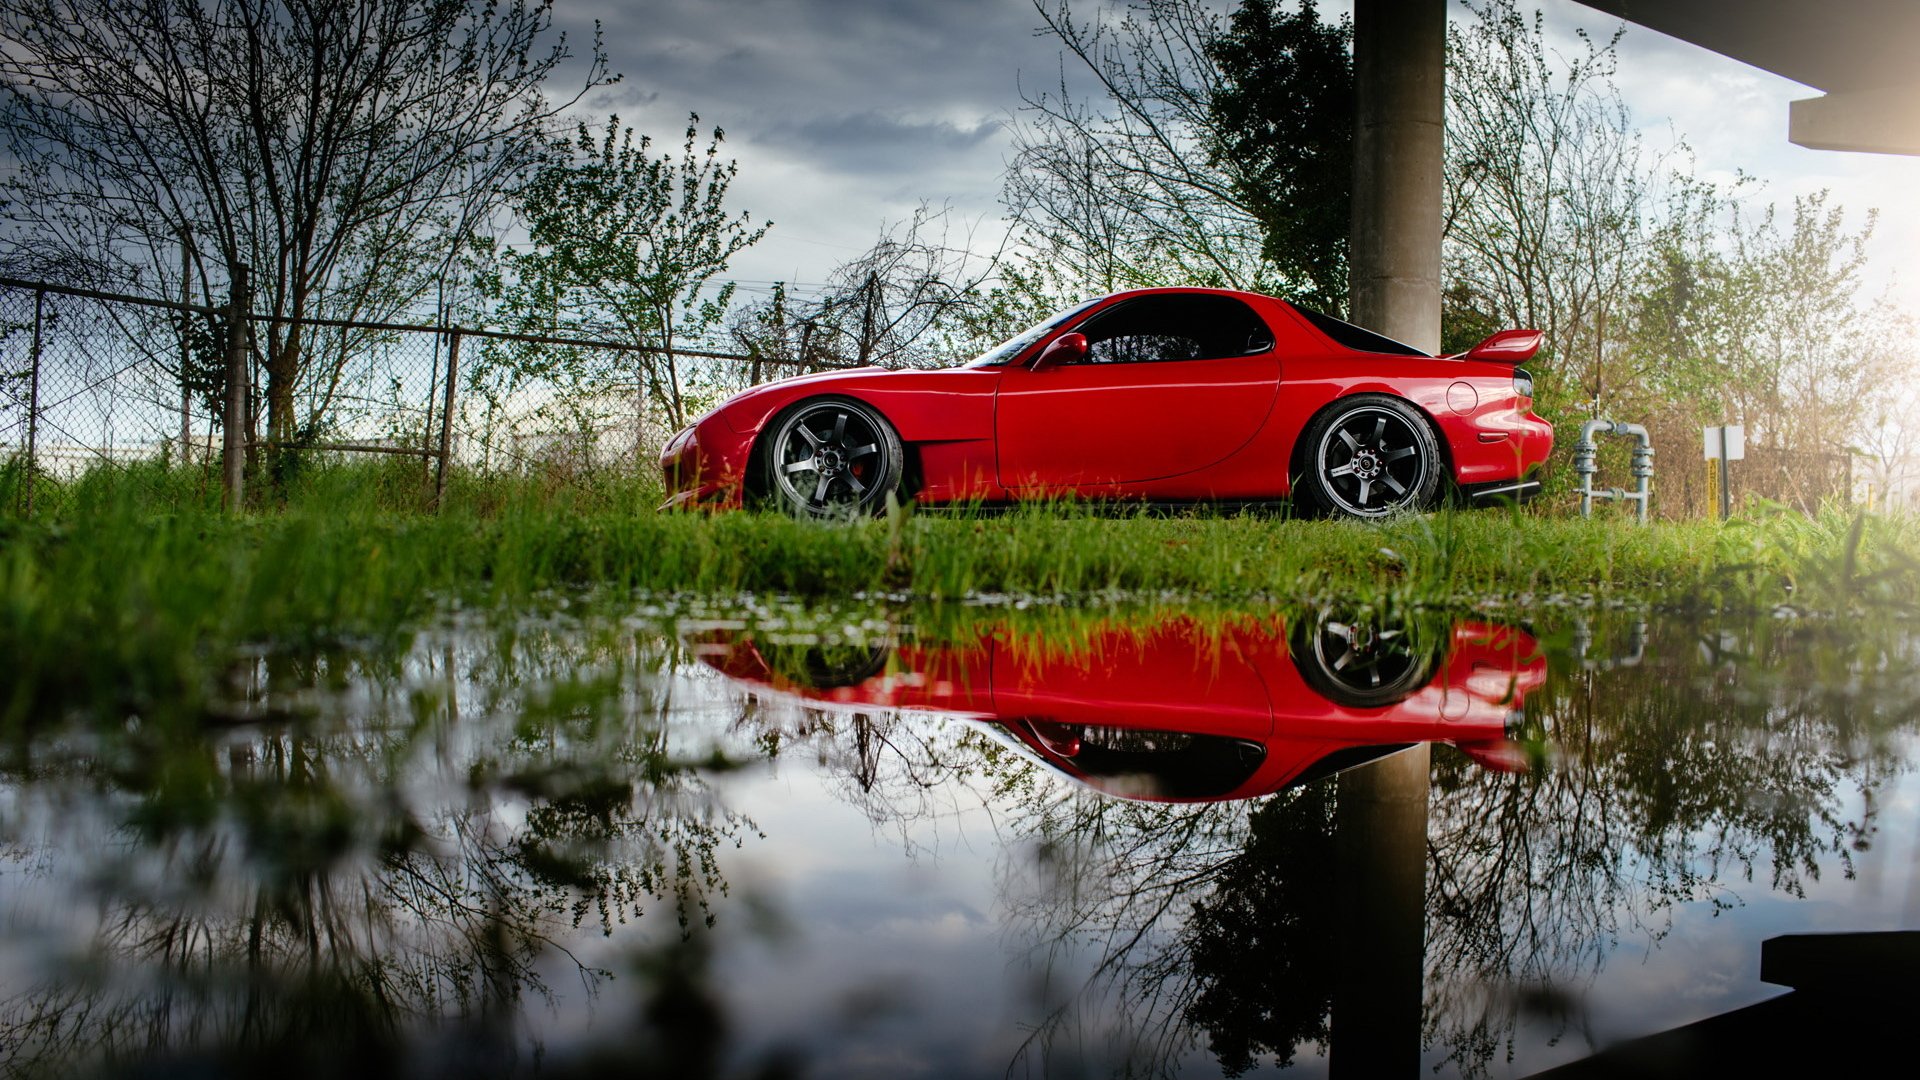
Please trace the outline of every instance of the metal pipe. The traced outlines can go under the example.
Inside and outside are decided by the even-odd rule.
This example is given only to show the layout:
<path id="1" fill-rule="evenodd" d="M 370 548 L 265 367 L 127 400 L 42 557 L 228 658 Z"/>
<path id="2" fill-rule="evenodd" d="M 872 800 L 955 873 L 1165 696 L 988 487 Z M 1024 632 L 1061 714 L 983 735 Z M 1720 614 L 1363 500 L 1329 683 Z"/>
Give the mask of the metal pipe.
<path id="1" fill-rule="evenodd" d="M 1583 517 L 1591 517 L 1593 499 L 1636 502 L 1636 517 L 1643 525 L 1648 519 L 1655 452 L 1647 428 L 1638 424 L 1597 418 L 1584 423 L 1574 453 L 1574 470 L 1579 479 L 1580 510 Z M 1592 478 L 1598 473 L 1597 452 L 1594 436 L 1602 432 L 1614 435 L 1634 437 L 1636 441 L 1632 459 L 1632 475 L 1636 478 L 1633 491 L 1618 488 L 1598 489 L 1593 487 Z"/>
<path id="2" fill-rule="evenodd" d="M 229 305 L 202 305 L 68 286 L 0 275 L 0 288 L 11 288 L 222 317 L 229 316 Z M 609 340 L 464 328 L 460 332 L 469 337 L 516 342 L 653 353 L 664 351 L 661 347 Z M 815 361 L 674 347 L 674 356 L 759 363 L 773 366 L 848 369 L 858 366 L 851 362 L 823 358 Z M 428 324 L 363 321 L 305 316 L 299 321 L 302 327 L 324 327 L 398 332 L 445 332 L 446 327 Z M 249 321 L 272 321 L 277 317 L 269 313 L 244 315 Z"/>

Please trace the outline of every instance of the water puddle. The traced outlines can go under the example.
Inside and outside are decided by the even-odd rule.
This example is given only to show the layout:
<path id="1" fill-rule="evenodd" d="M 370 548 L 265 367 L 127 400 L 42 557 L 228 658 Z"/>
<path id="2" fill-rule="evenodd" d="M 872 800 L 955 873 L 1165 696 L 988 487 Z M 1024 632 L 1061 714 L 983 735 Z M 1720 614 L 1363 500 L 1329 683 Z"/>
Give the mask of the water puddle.
<path id="1" fill-rule="evenodd" d="M 694 604 L 624 609 L 558 604 L 511 621 L 454 615 L 392 647 L 352 646 L 221 660 L 216 708 L 187 714 L 52 717 L 10 738 L 0 759 L 0 1066 L 10 1076 L 170 1068 L 217 1074 L 833 1075 L 1369 1074 L 1527 1075 L 1680 1028 L 1711 1053 L 1719 1018 L 1761 1005 L 1776 1036 L 1836 978 L 1898 978 L 1905 939 L 1769 938 L 1903 930 L 1920 922 L 1919 650 L 1905 622 L 1550 609 L 1522 617 L 1331 608 L 1275 614 Z"/>

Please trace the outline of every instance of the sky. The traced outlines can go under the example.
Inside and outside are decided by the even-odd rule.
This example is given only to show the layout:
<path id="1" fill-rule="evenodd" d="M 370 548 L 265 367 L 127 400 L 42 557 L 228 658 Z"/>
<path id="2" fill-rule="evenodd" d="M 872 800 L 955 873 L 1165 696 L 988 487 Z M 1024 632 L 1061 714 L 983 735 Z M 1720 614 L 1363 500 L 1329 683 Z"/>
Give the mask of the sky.
<path id="1" fill-rule="evenodd" d="M 763 242 L 736 258 L 732 274 L 750 294 L 778 280 L 804 285 L 823 281 L 834 266 L 868 248 L 884 225 L 904 219 L 921 203 L 951 207 L 955 223 L 975 225 L 984 244 L 1003 230 L 999 194 L 1023 87 L 1038 89 L 1057 82 L 1062 64 L 1057 44 L 1036 32 L 1040 19 L 1027 0 L 557 0 L 557 20 L 577 39 L 589 36 L 597 19 L 620 84 L 589 95 L 579 111 L 597 121 L 610 112 L 662 144 L 676 145 L 690 112 L 726 131 L 724 153 L 740 162 L 731 204 L 775 225 Z M 1806 150 L 1785 141 L 1789 101 L 1818 92 L 1644 28 L 1630 27 L 1620 46 L 1617 85 L 1652 149 L 1685 140 L 1703 177 L 1729 182 L 1741 171 L 1763 182 L 1751 199 L 1776 202 L 1828 188 L 1857 228 L 1871 206 L 1882 211 L 1870 252 L 1872 281 L 1912 312 L 1920 308 L 1920 159 Z M 1577 29 L 1608 36 L 1619 22 L 1568 0 L 1539 0 L 1550 39 L 1570 50 Z M 1335 18 L 1351 5 L 1325 0 L 1322 14 Z M 1470 17 L 1456 2 L 1453 18 Z"/>

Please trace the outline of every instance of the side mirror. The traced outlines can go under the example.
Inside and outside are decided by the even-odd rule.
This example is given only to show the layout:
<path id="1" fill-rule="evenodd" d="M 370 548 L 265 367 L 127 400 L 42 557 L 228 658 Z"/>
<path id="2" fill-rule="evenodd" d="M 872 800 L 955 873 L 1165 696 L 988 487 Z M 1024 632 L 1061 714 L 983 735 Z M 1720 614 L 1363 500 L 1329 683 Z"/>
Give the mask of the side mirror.
<path id="1" fill-rule="evenodd" d="M 1085 335 L 1080 333 L 1068 333 L 1057 338 L 1044 349 L 1033 363 L 1032 368 L 1037 371 L 1052 366 L 1076 363 L 1084 361 L 1089 352 L 1089 344 Z"/>
<path id="2" fill-rule="evenodd" d="M 1464 354 L 1463 359 L 1516 364 L 1526 361 L 1535 355 L 1543 341 L 1543 334 L 1540 330 L 1524 329 L 1498 331 Z"/>

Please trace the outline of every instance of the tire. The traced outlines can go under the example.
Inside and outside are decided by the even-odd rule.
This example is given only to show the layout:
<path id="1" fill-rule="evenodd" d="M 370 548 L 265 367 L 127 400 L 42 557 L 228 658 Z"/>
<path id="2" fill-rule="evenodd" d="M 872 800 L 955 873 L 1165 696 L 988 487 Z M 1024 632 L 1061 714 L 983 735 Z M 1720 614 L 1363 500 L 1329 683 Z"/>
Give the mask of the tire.
<path id="1" fill-rule="evenodd" d="M 1311 506 L 1331 515 L 1375 520 L 1403 511 L 1422 511 L 1431 506 L 1440 484 L 1442 461 L 1436 436 L 1424 415 L 1404 399 L 1382 394 L 1358 394 L 1340 400 L 1316 417 L 1303 433 L 1304 463 L 1299 486 Z"/>
<path id="2" fill-rule="evenodd" d="M 1309 687 L 1334 704 L 1349 708 L 1380 708 L 1400 702 L 1427 684 L 1439 660 L 1436 643 L 1440 640 L 1431 628 L 1366 616 L 1350 617 L 1337 610 L 1322 610 L 1310 621 L 1297 624 L 1289 639 L 1291 657 Z"/>
<path id="3" fill-rule="evenodd" d="M 761 448 L 765 494 L 772 504 L 799 518 L 844 519 L 884 512 L 888 495 L 899 490 L 905 457 L 903 446 L 893 426 L 873 407 L 852 399 L 822 397 L 799 402 L 777 418 Z"/>
<path id="4" fill-rule="evenodd" d="M 884 672 L 894 650 L 886 645 L 768 644 L 758 646 L 762 658 L 774 673 L 800 686 L 813 689 L 835 689 L 857 686 Z"/>

